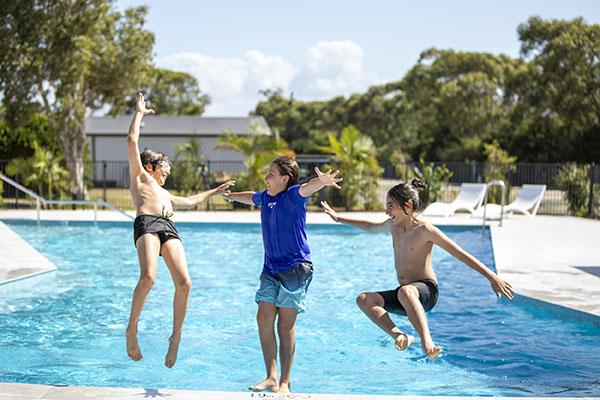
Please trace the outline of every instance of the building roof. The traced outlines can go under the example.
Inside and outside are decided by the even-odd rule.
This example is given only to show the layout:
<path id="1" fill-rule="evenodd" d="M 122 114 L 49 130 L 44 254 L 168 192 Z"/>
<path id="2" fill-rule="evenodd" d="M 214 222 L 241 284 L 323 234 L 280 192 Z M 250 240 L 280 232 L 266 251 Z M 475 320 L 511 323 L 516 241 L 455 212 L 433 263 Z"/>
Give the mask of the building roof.
<path id="1" fill-rule="evenodd" d="M 255 121 L 270 132 L 270 128 L 263 116 L 235 117 L 213 117 L 191 116 L 162 116 L 148 115 L 143 118 L 141 131 L 143 135 L 158 135 L 163 136 L 167 135 L 188 136 L 198 135 L 203 136 L 216 136 L 220 134 L 225 130 L 229 130 L 238 135 L 244 135 L 248 133 L 251 121 Z M 114 117 L 107 116 L 103 117 L 90 117 L 85 124 L 85 131 L 87 135 L 92 136 L 123 135 L 127 133 L 132 117 L 130 116 L 124 116 Z"/>

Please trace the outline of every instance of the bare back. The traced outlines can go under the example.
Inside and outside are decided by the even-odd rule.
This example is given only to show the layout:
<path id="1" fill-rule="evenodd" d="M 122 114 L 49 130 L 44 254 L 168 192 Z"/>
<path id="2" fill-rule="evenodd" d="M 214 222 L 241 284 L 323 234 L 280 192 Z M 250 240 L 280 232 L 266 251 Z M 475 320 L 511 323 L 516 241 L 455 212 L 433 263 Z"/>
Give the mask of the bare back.
<path id="1" fill-rule="evenodd" d="M 437 282 L 437 280 L 431 263 L 434 243 L 430 239 L 430 230 L 428 224 L 422 220 L 415 219 L 411 227 L 405 229 L 403 226 L 395 225 L 389 221 L 389 227 L 393 240 L 394 258 L 398 281 L 401 284 L 407 284 L 428 279 Z"/>

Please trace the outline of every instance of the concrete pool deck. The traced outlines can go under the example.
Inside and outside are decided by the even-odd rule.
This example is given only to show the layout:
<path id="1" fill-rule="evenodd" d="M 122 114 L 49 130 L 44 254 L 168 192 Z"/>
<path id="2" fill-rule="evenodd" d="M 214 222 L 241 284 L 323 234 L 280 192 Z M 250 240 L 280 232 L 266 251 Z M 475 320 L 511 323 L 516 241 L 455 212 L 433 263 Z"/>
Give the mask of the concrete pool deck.
<path id="1" fill-rule="evenodd" d="M 497 220 L 489 222 L 497 272 L 502 278 L 511 283 L 517 294 L 516 301 L 528 303 L 565 319 L 573 319 L 600 326 L 600 221 L 573 217 L 536 216 L 532 219 L 516 214 L 505 219 L 501 228 Z M 360 400 L 373 399 L 431 399 L 431 397 L 407 396 L 297 394 L 291 397 L 269 393 L 188 391 L 182 390 L 69 387 L 59 387 L 43 385 L 0 383 L 0 399 L 117 399 L 158 398 L 181 399 L 244 399 L 259 398 L 270 399 L 303 398 L 331 400 L 338 399 Z M 7 226 L 0 222 L 0 234 L 5 239 L 0 245 L 0 284 L 3 277 L 19 278 L 19 270 L 24 273 L 38 266 L 48 267 L 43 256 L 14 234 Z M 200 212 L 178 211 L 175 215 L 176 222 L 235 222 L 260 223 L 259 213 L 249 211 L 227 212 Z M 94 211 L 41 211 L 41 220 L 71 221 L 76 220 L 94 221 Z M 465 215 L 459 215 L 449 218 L 426 218 L 435 225 L 481 226 L 482 221 Z M 20 219 L 37 220 L 36 210 L 0 210 L 0 220 Z M 126 217 L 113 211 L 98 211 L 97 221 L 131 221 Z M 317 212 L 307 214 L 307 224 L 334 223 L 325 213 Z M 386 217 L 382 212 L 374 213 L 352 213 L 352 217 L 383 221 Z M 443 397 L 449 399 L 459 397 Z"/>

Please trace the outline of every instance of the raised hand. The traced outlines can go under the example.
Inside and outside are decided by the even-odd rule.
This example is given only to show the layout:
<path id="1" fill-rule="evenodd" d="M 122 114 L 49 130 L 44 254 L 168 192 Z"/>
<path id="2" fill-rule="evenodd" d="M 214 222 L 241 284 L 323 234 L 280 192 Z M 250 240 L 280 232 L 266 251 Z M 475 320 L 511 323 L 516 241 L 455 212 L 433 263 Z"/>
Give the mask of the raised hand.
<path id="1" fill-rule="evenodd" d="M 138 97 L 136 105 L 136 112 L 140 112 L 144 115 L 150 114 L 154 114 L 156 112 L 152 109 L 147 109 L 146 106 L 144 95 L 140 92 L 139 94 L 138 92 Z"/>
<path id="2" fill-rule="evenodd" d="M 329 204 L 325 201 L 321 201 L 321 203 L 320 203 L 323 208 L 325 213 L 327 213 L 336 223 L 338 220 L 338 216 L 335 210 L 332 209 Z"/>
<path id="3" fill-rule="evenodd" d="M 337 183 L 342 181 L 344 179 L 342 178 L 337 178 L 335 177 L 339 174 L 339 170 L 336 170 L 336 171 L 332 173 L 331 169 L 325 173 L 321 172 L 318 167 L 315 167 L 315 171 L 317 174 L 318 178 L 323 186 L 332 186 L 338 189 L 342 189 L 341 188 Z"/>

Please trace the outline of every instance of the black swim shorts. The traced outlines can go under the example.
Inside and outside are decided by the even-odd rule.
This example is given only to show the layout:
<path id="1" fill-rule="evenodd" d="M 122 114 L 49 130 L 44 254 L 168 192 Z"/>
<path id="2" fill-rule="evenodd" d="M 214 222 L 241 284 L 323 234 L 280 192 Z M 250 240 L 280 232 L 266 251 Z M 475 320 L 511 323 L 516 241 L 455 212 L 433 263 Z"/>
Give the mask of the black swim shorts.
<path id="1" fill-rule="evenodd" d="M 409 284 L 413 286 L 419 291 L 419 299 L 425 311 L 426 312 L 431 310 L 437 302 L 438 296 L 438 287 L 435 281 L 431 280 L 424 280 Z M 406 311 L 398 299 L 398 291 L 402 286 L 402 285 L 393 290 L 378 292 L 384 299 L 384 308 L 389 312 L 406 316 Z"/>
<path id="2" fill-rule="evenodd" d="M 160 239 L 161 246 L 168 240 L 174 238 L 181 240 L 172 220 L 158 215 L 142 214 L 137 216 L 134 222 L 134 242 L 135 244 L 140 236 L 149 233 L 156 233 Z"/>

